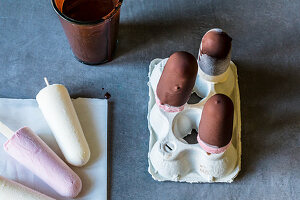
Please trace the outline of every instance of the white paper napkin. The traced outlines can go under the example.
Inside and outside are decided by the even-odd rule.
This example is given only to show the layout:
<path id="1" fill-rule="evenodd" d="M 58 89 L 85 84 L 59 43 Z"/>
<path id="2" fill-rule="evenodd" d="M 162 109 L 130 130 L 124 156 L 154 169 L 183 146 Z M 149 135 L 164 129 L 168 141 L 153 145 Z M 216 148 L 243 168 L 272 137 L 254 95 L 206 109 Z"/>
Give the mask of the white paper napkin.
<path id="1" fill-rule="evenodd" d="M 91 160 L 83 167 L 79 168 L 70 166 L 81 178 L 83 185 L 82 191 L 76 199 L 83 200 L 107 200 L 107 100 L 103 99 L 97 99 L 79 98 L 72 101 L 76 110 L 91 151 Z M 29 127 L 37 134 L 62 158 L 63 158 L 62 154 L 41 112 L 35 99 L 0 99 L 0 120 L 14 131 L 22 127 L 27 126 Z M 64 200 L 69 199 L 61 197 L 45 183 L 4 152 L 3 148 L 0 148 L 0 175 L 10 179 L 14 180 L 27 186 L 59 200 Z M 2 145 L 7 139 L 0 134 L 0 144 Z"/>

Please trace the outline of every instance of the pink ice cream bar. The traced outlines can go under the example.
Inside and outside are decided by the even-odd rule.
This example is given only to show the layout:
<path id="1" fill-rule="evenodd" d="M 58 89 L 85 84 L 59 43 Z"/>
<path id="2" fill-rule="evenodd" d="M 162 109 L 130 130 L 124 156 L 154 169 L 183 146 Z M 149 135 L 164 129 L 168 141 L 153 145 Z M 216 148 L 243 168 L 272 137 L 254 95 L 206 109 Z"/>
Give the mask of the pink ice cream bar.
<path id="1" fill-rule="evenodd" d="M 49 148 L 46 143 L 35 134 L 31 129 L 27 127 L 23 127 L 14 133 L 8 140 L 4 145 L 4 150 L 11 156 L 31 171 L 40 178 L 58 193 L 62 196 L 67 197 L 76 197 L 80 192 L 82 188 L 82 184 L 81 180 L 77 174 L 64 162 L 56 155 L 54 151 Z"/>

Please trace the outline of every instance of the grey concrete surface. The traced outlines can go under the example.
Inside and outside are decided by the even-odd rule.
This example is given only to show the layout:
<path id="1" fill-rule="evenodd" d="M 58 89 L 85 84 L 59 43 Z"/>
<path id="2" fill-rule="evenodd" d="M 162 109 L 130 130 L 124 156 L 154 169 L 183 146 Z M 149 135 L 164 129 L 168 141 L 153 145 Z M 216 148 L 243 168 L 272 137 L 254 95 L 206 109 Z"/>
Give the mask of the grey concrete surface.
<path id="1" fill-rule="evenodd" d="M 33 98 L 44 85 L 43 79 L 46 75 L 51 83 L 63 83 L 69 90 L 72 97 L 88 97 L 103 98 L 106 91 L 112 95 L 109 106 L 110 168 L 109 195 L 112 200 L 157 200 L 222 199 L 226 200 L 279 199 L 300 199 L 300 193 L 300 31 L 300 0 L 263 0 L 259 1 L 217 0 L 125 0 L 122 6 L 118 48 L 113 62 L 97 66 L 87 66 L 76 61 L 73 56 L 62 28 L 50 4 L 50 0 L 26 0 L 0 0 L 0 97 L 15 98 Z M 242 171 L 233 184 L 192 184 L 154 181 L 147 171 L 147 159 L 149 135 L 146 118 L 148 95 L 147 81 L 148 65 L 152 59 L 168 57 L 173 51 L 184 50 L 197 56 L 201 38 L 206 31 L 217 26 L 227 31 L 233 39 L 232 59 L 238 67 L 242 112 Z"/>

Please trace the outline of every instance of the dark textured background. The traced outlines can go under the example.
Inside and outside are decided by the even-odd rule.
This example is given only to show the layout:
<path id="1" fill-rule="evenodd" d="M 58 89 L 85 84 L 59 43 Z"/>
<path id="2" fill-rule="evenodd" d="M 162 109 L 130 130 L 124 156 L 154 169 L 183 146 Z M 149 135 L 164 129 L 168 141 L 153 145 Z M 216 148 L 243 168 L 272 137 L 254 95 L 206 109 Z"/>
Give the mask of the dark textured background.
<path id="1" fill-rule="evenodd" d="M 33 98 L 44 85 L 43 79 L 46 75 L 51 83 L 63 83 L 69 90 L 72 97 L 90 97 L 103 98 L 106 91 L 112 95 L 109 106 L 110 166 L 111 170 L 109 186 L 111 199 L 116 200 L 122 199 L 143 200 L 232 199 L 299 199 L 300 193 L 300 43 L 300 0 L 263 0 L 259 1 L 217 0 L 213 1 L 203 0 L 125 0 L 122 7 L 118 46 L 114 60 L 109 63 L 94 67 L 81 64 L 74 59 L 60 23 L 51 7 L 50 0 L 0 0 L 0 97 L 15 98 Z M 232 60 L 236 63 L 238 68 L 242 107 L 242 171 L 233 184 L 192 184 L 154 181 L 147 172 L 148 164 L 147 159 L 149 135 L 146 116 L 147 112 L 148 91 L 147 82 L 148 65 L 152 59 L 168 57 L 173 51 L 184 50 L 197 56 L 200 41 L 205 31 L 215 27 L 220 27 L 227 31 L 233 38 Z"/>

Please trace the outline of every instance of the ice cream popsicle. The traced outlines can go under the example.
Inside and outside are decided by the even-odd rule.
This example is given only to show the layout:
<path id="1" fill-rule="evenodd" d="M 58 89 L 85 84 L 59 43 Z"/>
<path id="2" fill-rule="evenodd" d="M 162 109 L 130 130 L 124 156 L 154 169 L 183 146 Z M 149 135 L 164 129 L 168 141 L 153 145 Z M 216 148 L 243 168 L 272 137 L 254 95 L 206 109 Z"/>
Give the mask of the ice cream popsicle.
<path id="1" fill-rule="evenodd" d="M 220 75 L 225 74 L 230 64 L 231 56 L 231 46 L 232 38 L 225 32 L 222 29 L 216 28 L 208 31 L 203 37 L 200 46 L 198 59 L 198 63 L 200 70 L 199 72 L 205 77 L 216 76 L 223 77 Z"/>
<path id="2" fill-rule="evenodd" d="M 56 200 L 36 191 L 25 186 L 14 181 L 9 180 L 4 177 L 0 176 L 0 199 L 3 200 Z"/>
<path id="3" fill-rule="evenodd" d="M 46 183 L 58 193 L 62 196 L 67 197 L 76 197 L 80 193 L 82 186 L 81 180 L 77 174 L 61 159 L 56 155 L 54 151 L 50 149 L 45 142 L 41 139 L 28 127 L 24 127 L 15 132 L 15 133 L 7 127 L 7 126 L 0 122 L 0 132 L 8 138 L 8 140 L 4 145 L 4 150 L 11 156 L 21 164 L 31 171 Z"/>
<path id="4" fill-rule="evenodd" d="M 50 85 L 45 77 L 45 79 L 47 86 L 44 88 L 37 94 L 36 99 L 42 112 L 44 117 L 53 133 L 60 148 L 64 156 L 68 163 L 75 166 L 81 166 L 85 165 L 88 161 L 90 157 L 90 150 L 79 121 L 75 110 L 67 90 L 62 84 L 56 84 Z"/>
<path id="5" fill-rule="evenodd" d="M 207 100 L 204 106 L 199 126 L 199 133 L 197 139 L 199 144 L 205 151 L 209 153 L 218 154 L 224 152 L 228 148 L 231 143 L 232 133 L 233 129 L 234 107 L 232 100 L 227 96 L 223 94 L 215 94 Z"/>
<path id="6" fill-rule="evenodd" d="M 193 55 L 187 52 L 182 51 L 180 52 L 176 52 L 171 55 L 166 64 L 163 71 L 157 86 L 157 92 L 156 102 L 159 106 L 159 107 L 163 109 L 167 112 L 178 112 L 182 110 L 185 104 L 188 100 L 190 96 L 195 83 L 196 78 L 198 69 L 197 61 Z"/>

